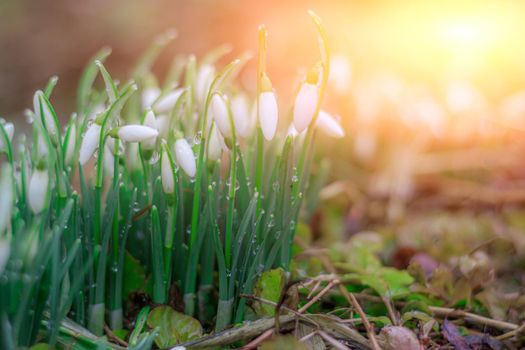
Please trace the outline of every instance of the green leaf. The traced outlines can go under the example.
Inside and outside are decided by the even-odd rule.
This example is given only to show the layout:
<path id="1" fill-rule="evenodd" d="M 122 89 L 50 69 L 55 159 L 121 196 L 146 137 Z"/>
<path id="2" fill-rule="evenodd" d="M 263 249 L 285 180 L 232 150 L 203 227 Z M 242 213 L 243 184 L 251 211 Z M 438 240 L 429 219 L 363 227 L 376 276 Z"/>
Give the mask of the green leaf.
<path id="1" fill-rule="evenodd" d="M 137 291 L 141 290 L 146 291 L 147 278 L 146 273 L 143 267 L 140 262 L 136 259 L 128 252 L 126 252 L 124 258 L 124 276 L 125 276 L 123 284 L 123 296 L 126 301 L 128 299 L 130 294 Z"/>
<path id="2" fill-rule="evenodd" d="M 254 287 L 254 293 L 257 297 L 274 302 L 278 302 L 283 288 L 284 288 L 286 280 L 285 271 L 281 268 L 274 269 L 264 272 Z M 271 316 L 275 315 L 274 307 L 268 304 L 256 303 L 254 306 L 255 310 L 258 315 Z"/>
<path id="3" fill-rule="evenodd" d="M 413 277 L 406 271 L 387 267 L 382 267 L 374 271 L 374 273 L 365 273 L 361 274 L 357 273 L 345 275 L 346 278 L 354 278 L 358 280 L 363 284 L 368 286 L 376 291 L 380 295 L 388 297 L 393 297 L 410 292 L 409 287 L 414 281 Z"/>
<path id="4" fill-rule="evenodd" d="M 165 348 L 191 340 L 195 339 L 201 336 L 203 332 L 201 324 L 195 319 L 182 313 L 176 311 L 168 306 L 160 306 L 151 311 L 148 317 L 147 323 L 149 327 L 153 329 L 158 328 L 158 334 L 154 341 L 159 348 Z"/>

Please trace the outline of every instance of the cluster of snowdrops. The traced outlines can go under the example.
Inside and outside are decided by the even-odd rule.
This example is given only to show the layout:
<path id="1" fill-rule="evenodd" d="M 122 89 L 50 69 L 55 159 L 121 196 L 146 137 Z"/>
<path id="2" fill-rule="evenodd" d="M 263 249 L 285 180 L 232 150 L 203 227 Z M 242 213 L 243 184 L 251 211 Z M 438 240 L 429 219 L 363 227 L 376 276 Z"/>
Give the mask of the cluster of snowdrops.
<path id="1" fill-rule="evenodd" d="M 113 331 L 122 329 L 129 314 L 125 305 L 132 292 L 144 292 L 156 304 L 168 304 L 175 289 L 180 292 L 185 313 L 219 329 L 246 318 L 246 300 L 239 295 L 249 293 L 261 272 L 277 267 L 288 270 L 295 231 L 308 184 L 316 129 L 336 138 L 345 134 L 337 118 L 321 109 L 329 70 L 329 53 L 320 19 L 312 13 L 320 39 L 321 59 L 306 74 L 293 101 L 291 121 L 283 112 L 265 68 L 266 30 L 260 27 L 257 61 L 257 86 L 255 97 L 244 91 L 235 78 L 249 58 L 246 54 L 218 70 L 216 62 L 229 51 L 222 46 L 199 60 L 191 55 L 177 57 L 161 82 L 150 71 L 156 57 L 175 36 L 173 31 L 159 37 L 138 62 L 129 80 L 120 82 L 112 78 L 103 63 L 111 51 L 102 49 L 87 66 L 78 87 L 77 109 L 64 127 L 60 125 L 51 101 L 57 78 L 52 78 L 44 89 L 35 93 L 33 109 L 25 111 L 33 131 L 28 137 L 21 135 L 13 140 L 14 125 L 3 120 L 0 124 L 0 144 L 3 155 L 0 188 L 0 314 L 5 345 L 28 346 L 43 336 L 50 345 L 60 341 L 62 322 L 66 316 L 98 336 L 102 334 L 105 321 Z M 103 88 L 97 88 L 97 76 L 102 76 Z"/>

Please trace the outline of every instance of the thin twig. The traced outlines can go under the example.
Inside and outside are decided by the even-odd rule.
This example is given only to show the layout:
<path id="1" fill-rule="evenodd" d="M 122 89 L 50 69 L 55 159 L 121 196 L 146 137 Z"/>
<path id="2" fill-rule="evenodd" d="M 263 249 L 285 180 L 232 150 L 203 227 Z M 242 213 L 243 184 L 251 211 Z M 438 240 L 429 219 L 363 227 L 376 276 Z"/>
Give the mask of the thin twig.
<path id="1" fill-rule="evenodd" d="M 326 341 L 331 344 L 338 349 L 343 350 L 350 350 L 350 349 L 325 332 L 323 331 L 318 331 L 318 334 Z"/>
<path id="2" fill-rule="evenodd" d="M 444 307 L 428 306 L 428 308 L 435 316 L 443 317 L 462 318 L 471 323 L 482 326 L 488 326 L 503 331 L 513 331 L 519 328 L 519 325 L 503 321 L 497 320 L 483 316 L 457 309 Z M 359 299 L 373 301 L 380 303 L 383 302 L 380 297 L 362 293 L 357 293 L 356 295 Z M 405 306 L 405 302 L 400 301 L 395 303 L 398 306 Z"/>
<path id="3" fill-rule="evenodd" d="M 443 317 L 448 317 L 463 318 L 467 321 L 471 323 L 478 324 L 485 326 L 489 326 L 503 331 L 514 331 L 521 327 L 512 323 L 497 320 L 475 314 L 456 309 L 451 308 L 430 306 L 429 305 L 428 309 L 436 315 Z"/>
<path id="4" fill-rule="evenodd" d="M 524 323 L 516 329 L 503 334 L 499 336 L 498 336 L 494 338 L 501 341 L 502 340 L 503 340 L 514 337 L 524 332 L 525 330 L 525 323 Z"/>
<path id="5" fill-rule="evenodd" d="M 307 303 L 302 307 L 299 309 L 299 313 L 303 313 L 311 306 L 316 302 L 329 291 L 330 291 L 333 286 L 339 284 L 339 280 L 332 280 L 334 281 L 330 281 L 328 285 L 323 289 L 314 297 Z"/>
<path id="6" fill-rule="evenodd" d="M 249 343 L 240 349 L 244 350 L 248 350 L 257 348 L 261 343 L 269 338 L 273 335 L 274 331 L 274 329 L 273 328 L 266 331 L 253 340 Z"/>
<path id="7" fill-rule="evenodd" d="M 107 324 L 104 324 L 104 330 L 108 337 L 108 339 L 109 339 L 123 346 L 128 347 L 129 344 L 125 341 L 121 339 L 113 333 L 111 329 L 109 328 Z"/>
<path id="8" fill-rule="evenodd" d="M 341 284 L 339 284 L 339 289 L 348 302 L 353 306 L 363 321 L 364 326 L 372 346 L 373 350 L 380 350 L 380 348 L 376 338 L 374 330 L 359 303 L 353 294 L 347 291 L 345 287 Z M 323 256 L 319 258 L 323 264 L 328 271 L 333 274 L 336 274 L 336 270 L 326 256 Z"/>

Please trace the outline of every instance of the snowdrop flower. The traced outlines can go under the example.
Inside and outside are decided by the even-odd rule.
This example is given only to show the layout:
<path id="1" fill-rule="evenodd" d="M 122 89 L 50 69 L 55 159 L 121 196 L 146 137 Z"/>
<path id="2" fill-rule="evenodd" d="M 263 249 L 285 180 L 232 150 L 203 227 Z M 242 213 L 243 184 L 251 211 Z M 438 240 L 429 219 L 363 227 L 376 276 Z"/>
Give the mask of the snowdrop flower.
<path id="1" fill-rule="evenodd" d="M 209 64 L 204 64 L 198 71 L 196 81 L 196 95 L 199 102 L 202 103 L 205 101 L 209 89 L 213 80 L 215 70 L 213 66 Z"/>
<path id="2" fill-rule="evenodd" d="M 8 239 L 0 239 L 0 275 L 2 274 L 4 270 L 10 255 L 10 243 Z"/>
<path id="3" fill-rule="evenodd" d="M 170 119 L 168 115 L 159 115 L 161 116 L 156 117 L 156 121 L 157 129 L 159 132 L 159 136 L 163 138 L 166 138 L 168 134 L 169 129 L 169 125 Z"/>
<path id="4" fill-rule="evenodd" d="M 65 160 L 66 164 L 71 165 L 73 162 L 74 154 L 76 143 L 76 126 L 73 122 L 69 130 L 69 135 L 67 140 L 67 144 L 65 146 Z"/>
<path id="5" fill-rule="evenodd" d="M 216 124 L 213 124 L 211 129 L 207 147 L 207 150 L 208 160 L 214 161 L 219 159 L 222 153 L 222 149 L 221 136 L 217 130 L 217 128 Z"/>
<path id="6" fill-rule="evenodd" d="M 313 119 L 318 101 L 319 89 L 317 85 L 317 70 L 313 73 L 309 71 L 306 81 L 302 84 L 296 97 L 293 112 L 293 122 L 298 132 L 301 132 L 307 128 Z"/>
<path id="7" fill-rule="evenodd" d="M 150 109 L 146 114 L 145 118 L 143 122 L 143 125 L 149 127 L 158 131 L 159 129 L 158 127 L 156 118 L 154 113 Z M 157 139 L 157 136 L 155 136 L 150 138 L 143 141 L 142 142 L 141 144 L 144 150 L 151 150 L 155 148 L 156 143 Z"/>
<path id="8" fill-rule="evenodd" d="M 46 100 L 44 93 L 38 89 L 34 96 L 33 102 L 36 116 L 40 116 L 42 122 L 50 136 L 52 136 L 52 139 L 57 137 L 58 131 L 56 123 L 49 105 Z"/>
<path id="9" fill-rule="evenodd" d="M 39 134 L 38 132 L 37 139 L 37 154 L 39 159 L 46 158 L 48 155 L 48 146 L 43 137 L 40 132 Z"/>
<path id="10" fill-rule="evenodd" d="M 167 151 L 165 148 L 166 146 L 165 144 L 162 151 L 161 162 L 161 180 L 163 189 L 166 194 L 170 194 L 174 193 L 175 187 L 175 183 L 172 165 Z"/>
<path id="11" fill-rule="evenodd" d="M 305 133 L 299 133 L 296 129 L 293 123 L 292 122 L 289 126 L 287 134 L 289 136 L 295 137 L 294 138 L 300 135 L 302 135 Z"/>
<path id="12" fill-rule="evenodd" d="M 28 194 L 29 198 L 28 199 L 29 205 L 31 209 L 34 214 L 38 214 L 44 209 L 48 190 L 49 184 L 49 175 L 47 169 L 40 169 L 36 168 L 31 177 L 30 181 Z"/>
<path id="13" fill-rule="evenodd" d="M 161 95 L 161 91 L 159 88 L 155 87 L 146 87 L 143 91 L 141 96 L 142 106 L 143 110 L 150 108 L 153 104 L 159 97 Z"/>
<path id="14" fill-rule="evenodd" d="M 231 138 L 232 136 L 231 123 L 230 125 L 229 112 L 226 103 L 223 97 L 218 94 L 214 94 L 212 98 L 211 105 L 213 115 L 215 123 L 224 138 Z"/>
<path id="15" fill-rule="evenodd" d="M 2 177 L 0 180 L 0 193 L 2 193 L 2 200 L 0 200 L 0 236 L 7 229 L 11 216 L 13 204 L 13 185 L 11 179 L 11 168 L 9 164 L 6 164 L 2 173 Z"/>
<path id="16" fill-rule="evenodd" d="M 339 123 L 335 118 L 325 111 L 321 110 L 316 121 L 316 127 L 323 131 L 326 134 L 334 138 L 340 138 L 344 137 L 345 133 L 343 129 Z"/>
<path id="17" fill-rule="evenodd" d="M 99 144 L 99 139 L 101 131 L 101 126 L 95 122 L 90 125 L 83 138 L 79 153 L 79 161 L 82 166 L 87 163 L 97 148 Z"/>
<path id="18" fill-rule="evenodd" d="M 91 120 L 95 120 L 97 116 L 105 111 L 105 106 L 102 104 L 98 104 L 91 110 L 88 119 Z"/>
<path id="19" fill-rule="evenodd" d="M 158 131 L 155 129 L 147 126 L 141 125 L 131 124 L 133 125 L 126 125 L 111 130 L 109 134 L 113 137 L 116 137 L 126 142 L 141 142 L 157 136 L 158 136 Z"/>
<path id="20" fill-rule="evenodd" d="M 329 79 L 334 90 L 337 94 L 342 95 L 349 91 L 352 77 L 352 69 L 351 65 L 349 61 L 344 55 L 340 54 L 336 54 L 331 56 L 330 63 L 330 68 Z"/>
<path id="21" fill-rule="evenodd" d="M 175 142 L 175 154 L 176 160 L 179 165 L 186 173 L 189 177 L 194 177 L 196 172 L 196 164 L 194 154 L 191 147 L 185 139 L 181 138 Z"/>
<path id="22" fill-rule="evenodd" d="M 132 170 L 141 169 L 141 162 L 139 154 L 139 144 L 137 143 L 130 143 L 128 148 L 127 146 L 127 159 L 128 159 L 127 163 Z"/>
<path id="23" fill-rule="evenodd" d="M 248 103 L 246 98 L 242 95 L 237 95 L 232 99 L 231 103 L 231 107 L 236 131 L 241 137 L 246 138 L 250 136 L 252 132 L 255 125 L 255 120 L 252 113 L 250 113 Z"/>
<path id="24" fill-rule="evenodd" d="M 104 149 L 103 161 L 104 169 L 109 178 L 113 178 L 114 176 L 114 162 L 115 160 L 113 151 L 111 146 L 109 146 L 109 142 L 106 142 Z"/>
<path id="25" fill-rule="evenodd" d="M 177 102 L 184 91 L 184 88 L 178 88 L 160 97 L 156 103 L 154 105 L 154 110 L 158 113 L 167 113 L 171 112 L 171 111 Z"/>
<path id="26" fill-rule="evenodd" d="M 11 123 L 7 123 L 3 125 L 3 126 L 7 134 L 9 141 L 11 141 L 13 137 L 14 133 L 14 125 Z M 0 151 L 3 151 L 5 146 L 3 137 L 0 137 Z"/>
<path id="27" fill-rule="evenodd" d="M 277 128 L 278 120 L 278 108 L 275 93 L 273 92 L 271 83 L 268 77 L 264 75 L 262 82 L 262 91 L 259 96 L 258 109 L 259 119 L 259 123 L 261 127 L 265 139 L 269 141 L 273 139 Z"/>

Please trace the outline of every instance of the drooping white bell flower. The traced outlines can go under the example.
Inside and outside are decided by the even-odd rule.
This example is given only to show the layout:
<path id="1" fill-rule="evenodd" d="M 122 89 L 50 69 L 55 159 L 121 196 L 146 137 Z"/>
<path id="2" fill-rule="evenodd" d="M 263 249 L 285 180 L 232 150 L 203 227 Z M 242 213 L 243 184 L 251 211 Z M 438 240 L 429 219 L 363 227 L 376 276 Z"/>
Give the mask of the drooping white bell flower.
<path id="1" fill-rule="evenodd" d="M 227 138 L 231 138 L 232 136 L 231 124 L 230 124 L 228 108 L 227 109 L 226 103 L 223 97 L 218 94 L 214 94 L 212 98 L 211 104 L 212 112 L 214 119 L 216 127 L 217 126 L 223 137 Z"/>
<path id="2" fill-rule="evenodd" d="M 65 146 L 65 163 L 69 165 L 73 163 L 75 147 L 76 145 L 76 126 L 73 122 L 69 130 L 69 135 L 67 139 L 67 143 Z"/>
<path id="3" fill-rule="evenodd" d="M 156 100 L 158 99 L 161 94 L 161 90 L 157 87 L 147 87 L 142 91 L 141 100 L 142 104 L 142 108 L 145 110 L 151 107 Z"/>
<path id="4" fill-rule="evenodd" d="M 250 111 L 247 100 L 244 96 L 239 94 L 234 97 L 231 102 L 231 107 L 234 121 L 235 125 L 235 129 L 238 135 L 244 138 L 248 137 L 252 134 L 255 124 L 256 119 Z"/>
<path id="5" fill-rule="evenodd" d="M 144 125 L 154 129 L 158 131 L 159 130 L 157 122 L 157 120 L 154 113 L 150 109 L 146 114 L 143 124 Z M 142 148 L 145 150 L 150 150 L 154 149 L 156 144 L 157 139 L 157 135 L 141 142 Z"/>
<path id="6" fill-rule="evenodd" d="M 351 85 L 352 77 L 352 67 L 350 62 L 347 57 L 341 54 L 335 54 L 331 55 L 330 62 L 330 71 L 328 80 L 336 93 L 339 95 L 344 95 L 342 94 L 348 93 Z"/>
<path id="7" fill-rule="evenodd" d="M 179 165 L 186 173 L 189 177 L 194 177 L 196 173 L 196 166 L 195 157 L 192 148 L 184 138 L 180 138 L 175 143 L 175 154 L 176 160 Z"/>
<path id="8" fill-rule="evenodd" d="M 3 126 L 7 134 L 9 141 L 12 141 L 13 136 L 15 131 L 14 126 L 12 123 L 7 123 L 3 125 Z M 5 146 L 4 143 L 4 138 L 2 137 L 0 137 L 0 151 L 3 151 Z"/>
<path id="9" fill-rule="evenodd" d="M 221 157 L 222 151 L 221 136 L 219 133 L 215 124 L 213 124 L 211 129 L 207 147 L 207 150 L 208 160 L 214 161 L 219 159 Z"/>
<path id="10" fill-rule="evenodd" d="M 127 160 L 126 164 L 129 165 L 130 170 L 134 170 L 141 169 L 141 165 L 142 166 L 140 157 L 139 152 L 139 144 L 137 143 L 130 143 L 126 149 L 127 151 Z"/>
<path id="11" fill-rule="evenodd" d="M 8 227 L 11 218 L 13 203 L 13 185 L 11 177 L 11 168 L 9 164 L 6 164 L 2 172 L 2 176 L 0 180 L 0 193 L 2 193 L 2 200 L 0 200 L 0 237 Z"/>
<path id="12" fill-rule="evenodd" d="M 316 121 L 316 127 L 323 131 L 326 134 L 334 138 L 340 138 L 344 137 L 345 133 L 343 128 L 335 118 L 325 111 L 321 110 Z"/>
<path id="13" fill-rule="evenodd" d="M 287 134 L 289 136 L 296 137 L 302 134 L 297 131 L 293 123 L 292 122 L 289 126 Z"/>
<path id="14" fill-rule="evenodd" d="M 150 139 L 150 138 L 158 136 L 158 131 L 155 129 L 147 126 L 141 125 L 132 124 L 130 125 L 126 125 L 111 130 L 110 135 L 114 137 L 117 137 L 126 142 L 141 142 Z"/>
<path id="15" fill-rule="evenodd" d="M 98 147 L 101 130 L 101 126 L 95 122 L 90 125 L 87 130 L 83 138 L 79 153 L 79 161 L 82 166 L 87 163 L 95 151 Z"/>
<path id="16" fill-rule="evenodd" d="M 209 64 L 204 64 L 198 71 L 196 81 L 196 95 L 197 99 L 201 104 L 205 101 L 207 94 L 214 77 L 215 71 L 214 67 Z"/>
<path id="17" fill-rule="evenodd" d="M 10 255 L 10 244 L 9 240 L 5 238 L 1 238 L 0 241 L 0 275 L 2 275 Z"/>
<path id="18" fill-rule="evenodd" d="M 172 167 L 167 150 L 163 147 L 161 159 L 161 179 L 163 190 L 166 194 L 170 194 L 174 193 L 175 188 L 175 184 L 174 175 Z"/>
<path id="19" fill-rule="evenodd" d="M 177 102 L 184 91 L 184 88 L 178 88 L 169 92 L 163 96 L 161 96 L 153 106 L 153 109 L 158 113 L 170 113 L 173 108 Z"/>
<path id="20" fill-rule="evenodd" d="M 275 135 L 277 127 L 278 121 L 278 108 L 275 94 L 272 90 L 267 92 L 262 92 L 259 97 L 259 122 L 265 139 L 269 141 L 273 139 Z"/>
<path id="21" fill-rule="evenodd" d="M 110 178 L 114 178 L 114 164 L 115 158 L 113 152 L 107 142 L 106 143 L 104 149 L 103 162 L 105 174 Z"/>
<path id="22" fill-rule="evenodd" d="M 169 130 L 169 125 L 170 119 L 168 115 L 160 115 L 156 117 L 156 121 L 157 129 L 159 132 L 159 136 L 163 138 L 166 138 L 168 134 Z"/>
<path id="23" fill-rule="evenodd" d="M 58 135 L 58 131 L 56 123 L 51 110 L 46 100 L 44 93 L 39 89 L 35 94 L 33 100 L 34 107 L 34 111 L 37 117 L 39 117 L 46 129 L 50 136 L 55 137 Z"/>
<path id="24" fill-rule="evenodd" d="M 48 145 L 44 139 L 44 138 L 41 133 L 38 133 L 37 138 L 37 152 L 38 158 L 46 158 L 48 155 Z"/>
<path id="25" fill-rule="evenodd" d="M 305 82 L 301 86 L 299 91 L 296 97 L 294 106 L 293 111 L 293 121 L 296 128 L 298 132 L 301 132 L 307 128 L 311 122 L 314 115 L 318 100 L 319 89 L 316 83 Z"/>
<path id="26" fill-rule="evenodd" d="M 49 175 L 47 169 L 40 169 L 36 168 L 33 173 L 31 177 L 29 185 L 28 198 L 29 205 L 31 209 L 34 214 L 39 214 L 44 209 L 48 190 L 49 182 Z"/>
<path id="27" fill-rule="evenodd" d="M 95 105 L 91 111 L 90 111 L 88 119 L 91 120 L 95 120 L 97 117 L 99 115 L 105 111 L 105 107 L 104 104 L 99 104 Z"/>

